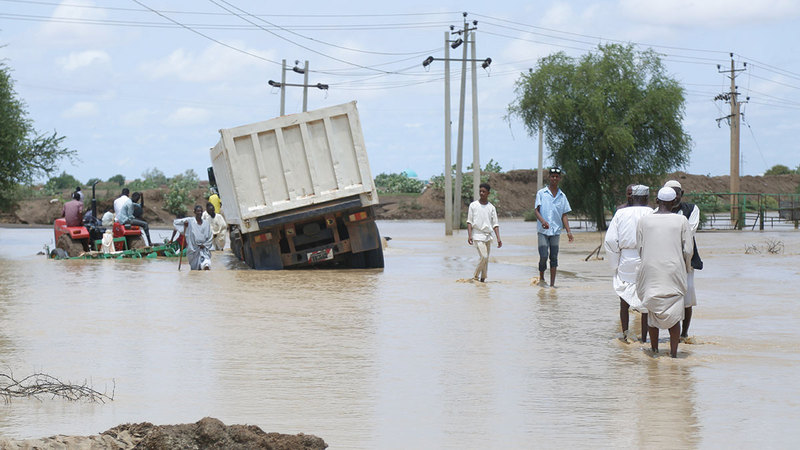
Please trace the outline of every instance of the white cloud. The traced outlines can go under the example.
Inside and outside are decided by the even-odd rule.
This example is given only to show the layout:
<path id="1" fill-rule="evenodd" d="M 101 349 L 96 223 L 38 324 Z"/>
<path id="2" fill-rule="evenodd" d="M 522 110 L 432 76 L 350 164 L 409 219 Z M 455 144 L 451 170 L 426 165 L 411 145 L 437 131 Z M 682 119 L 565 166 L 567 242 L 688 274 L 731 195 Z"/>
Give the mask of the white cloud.
<path id="1" fill-rule="evenodd" d="M 176 110 L 165 119 L 165 124 L 172 126 L 183 126 L 203 124 L 211 117 L 211 112 L 205 109 L 188 107 L 183 107 Z"/>
<path id="2" fill-rule="evenodd" d="M 81 23 L 82 22 L 107 19 L 107 13 L 101 8 L 90 8 L 95 5 L 92 1 L 72 0 L 67 0 L 54 9 L 51 20 L 42 25 L 40 36 L 51 45 L 94 45 L 98 42 L 106 42 L 110 36 L 108 27 L 91 24 Z"/>
<path id="3" fill-rule="evenodd" d="M 110 56 L 105 51 L 97 50 L 87 50 L 89 51 L 75 52 L 71 52 L 68 56 L 60 58 L 57 61 L 65 71 L 73 71 L 80 68 L 89 66 L 96 63 L 106 63 L 110 61 Z"/>
<path id="4" fill-rule="evenodd" d="M 61 114 L 62 117 L 67 118 L 77 118 L 94 116 L 98 114 L 99 110 L 97 104 L 90 102 L 84 102 L 78 102 L 68 109 Z"/>
<path id="5" fill-rule="evenodd" d="M 198 54 L 188 52 L 182 48 L 175 50 L 167 56 L 159 60 L 144 63 L 139 67 L 150 79 L 171 78 L 192 82 L 208 82 L 225 81 L 235 78 L 237 73 L 253 71 L 249 68 L 255 65 L 263 66 L 267 62 L 256 57 L 241 53 L 218 44 L 213 44 Z M 266 59 L 275 60 L 271 52 L 265 52 L 253 49 L 246 49 L 243 43 L 231 43 L 232 47 L 239 48 Z M 280 69 L 275 71 L 280 75 Z"/>
<path id="6" fill-rule="evenodd" d="M 749 23 L 768 22 L 778 20 L 784 21 L 789 17 L 800 15 L 800 4 L 794 0 L 683 0 L 661 1 L 619 0 L 618 7 L 621 13 L 635 20 L 647 23 L 683 27 L 703 26 L 708 27 L 727 27 Z"/>

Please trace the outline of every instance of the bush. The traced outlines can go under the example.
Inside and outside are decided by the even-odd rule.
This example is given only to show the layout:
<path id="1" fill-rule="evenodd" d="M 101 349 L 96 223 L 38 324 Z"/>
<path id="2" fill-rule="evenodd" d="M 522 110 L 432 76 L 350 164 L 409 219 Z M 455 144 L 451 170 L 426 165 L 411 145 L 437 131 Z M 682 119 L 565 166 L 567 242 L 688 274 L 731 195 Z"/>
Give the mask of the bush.
<path id="1" fill-rule="evenodd" d="M 536 218 L 535 208 L 533 208 L 523 213 L 524 220 L 529 222 L 532 221 L 538 221 L 537 216 Z"/>
<path id="2" fill-rule="evenodd" d="M 118 174 L 111 177 L 107 180 L 107 182 L 112 183 L 116 183 L 120 186 L 123 186 L 125 182 L 125 178 L 122 174 Z"/>
<path id="3" fill-rule="evenodd" d="M 177 175 L 170 180 L 169 185 L 169 190 L 164 198 L 165 209 L 177 217 L 182 217 L 187 215 L 188 210 L 187 205 L 193 201 L 191 194 L 191 190 L 196 189 L 199 185 L 199 181 L 195 172 L 191 168 L 182 174 Z"/>
<path id="4" fill-rule="evenodd" d="M 380 193 L 385 193 L 389 194 L 398 193 L 420 193 L 424 186 L 421 181 L 411 178 L 404 174 L 392 173 L 391 174 L 381 173 L 375 177 L 375 186 Z"/>
<path id="5" fill-rule="evenodd" d="M 51 178 L 47 181 L 44 187 L 47 193 L 53 195 L 57 194 L 66 189 L 74 189 L 82 184 L 78 180 L 64 171 L 62 174 Z"/>

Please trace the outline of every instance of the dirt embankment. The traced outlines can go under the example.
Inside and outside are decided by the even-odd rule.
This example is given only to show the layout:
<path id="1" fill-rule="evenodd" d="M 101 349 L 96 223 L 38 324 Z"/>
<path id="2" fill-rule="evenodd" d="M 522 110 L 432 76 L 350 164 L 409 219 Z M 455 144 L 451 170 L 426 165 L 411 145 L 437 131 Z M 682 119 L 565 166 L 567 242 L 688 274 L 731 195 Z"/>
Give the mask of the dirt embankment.
<path id="1" fill-rule="evenodd" d="M 508 217 L 520 217 L 533 208 L 537 187 L 536 172 L 532 170 L 514 170 L 504 173 L 490 174 L 489 182 L 499 199 L 497 206 L 498 215 Z M 427 190 L 418 196 L 398 195 L 380 195 L 381 205 L 377 215 L 383 219 L 442 219 L 444 215 L 444 197 L 441 191 Z M 780 194 L 794 194 L 800 184 L 800 174 L 792 175 L 756 176 L 740 176 L 740 191 L 751 193 Z M 666 176 L 664 180 L 675 179 L 682 184 L 684 191 L 689 193 L 702 192 L 729 192 L 729 176 L 716 176 L 694 175 L 683 172 L 675 172 Z M 465 202 L 463 211 L 468 206 Z"/>
<path id="2" fill-rule="evenodd" d="M 182 449 L 227 449 L 236 450 L 259 449 L 294 450 L 322 450 L 328 447 L 324 440 L 316 436 L 303 434 L 291 435 L 276 433 L 266 433 L 254 425 L 226 425 L 217 419 L 207 417 L 193 424 L 167 425 L 157 426 L 147 422 L 135 424 L 126 424 L 117 426 L 97 435 L 87 436 L 65 436 L 61 435 L 38 439 L 14 440 L 0 438 L 0 448 L 8 450 L 39 449 L 128 449 L 159 450 Z"/>
<path id="3" fill-rule="evenodd" d="M 532 208 L 537 187 L 536 172 L 532 170 L 514 170 L 504 173 L 490 174 L 489 182 L 499 198 L 497 205 L 498 215 L 505 217 L 519 217 Z M 444 215 L 444 197 L 441 191 L 429 189 L 419 195 L 380 195 L 381 204 L 377 209 L 378 219 L 442 219 Z M 51 225 L 61 214 L 63 202 L 68 199 L 70 192 L 65 192 L 60 197 L 20 201 L 14 211 L 0 215 L 0 223 Z M 800 175 L 748 176 L 740 177 L 740 192 L 780 194 L 794 194 L 800 182 Z M 676 172 L 664 178 L 680 180 L 686 192 L 727 192 L 729 188 L 729 176 L 713 177 Z M 144 190 L 145 202 L 144 218 L 153 226 L 169 226 L 175 217 L 164 209 L 164 199 L 167 188 Z M 208 189 L 202 187 L 191 192 L 194 204 L 205 205 Z M 102 215 L 113 203 L 111 195 L 98 201 L 98 215 Z M 90 202 L 87 197 L 85 204 L 89 208 Z M 468 206 L 465 202 L 463 211 Z"/>

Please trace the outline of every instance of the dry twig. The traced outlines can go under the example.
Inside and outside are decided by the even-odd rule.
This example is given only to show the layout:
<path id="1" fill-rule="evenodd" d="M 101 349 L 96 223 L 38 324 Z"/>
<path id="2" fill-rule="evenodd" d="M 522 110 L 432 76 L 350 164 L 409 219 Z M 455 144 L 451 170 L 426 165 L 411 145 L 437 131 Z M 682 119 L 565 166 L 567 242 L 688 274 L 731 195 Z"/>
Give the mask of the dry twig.
<path id="1" fill-rule="evenodd" d="M 0 395 L 8 403 L 12 398 L 29 397 L 40 399 L 44 396 L 49 396 L 53 398 L 61 398 L 73 401 L 84 400 L 90 402 L 98 402 L 103 403 L 114 400 L 115 382 L 111 394 L 94 390 L 85 379 L 82 384 L 65 383 L 53 376 L 42 373 L 35 373 L 17 380 L 12 373 L 0 373 Z"/>

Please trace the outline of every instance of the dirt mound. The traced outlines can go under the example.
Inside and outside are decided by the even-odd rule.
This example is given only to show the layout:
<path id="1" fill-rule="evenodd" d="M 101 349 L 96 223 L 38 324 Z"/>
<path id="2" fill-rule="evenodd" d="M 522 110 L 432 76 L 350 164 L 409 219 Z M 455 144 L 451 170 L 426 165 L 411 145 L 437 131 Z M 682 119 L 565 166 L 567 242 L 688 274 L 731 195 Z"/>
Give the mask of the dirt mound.
<path id="1" fill-rule="evenodd" d="M 254 425 L 226 425 L 217 419 L 207 417 L 193 424 L 167 425 L 157 426 L 147 422 L 121 425 L 110 429 L 98 435 L 88 436 L 65 436 L 59 435 L 41 439 L 17 440 L 0 439 L 0 448 L 11 450 L 36 448 L 45 450 L 50 449 L 75 448 L 80 449 L 124 449 L 167 450 L 179 448 L 190 449 L 233 449 L 322 450 L 328 446 L 320 437 L 302 434 L 292 435 L 276 433 L 266 433 Z"/>

